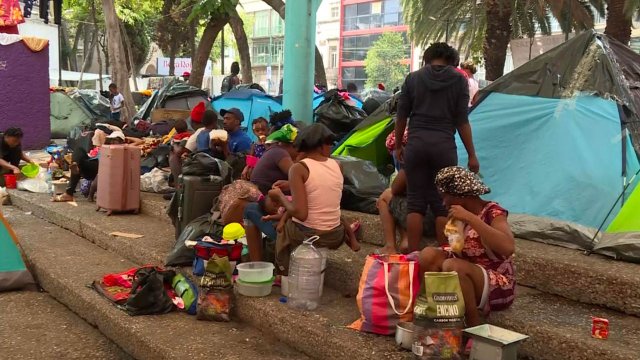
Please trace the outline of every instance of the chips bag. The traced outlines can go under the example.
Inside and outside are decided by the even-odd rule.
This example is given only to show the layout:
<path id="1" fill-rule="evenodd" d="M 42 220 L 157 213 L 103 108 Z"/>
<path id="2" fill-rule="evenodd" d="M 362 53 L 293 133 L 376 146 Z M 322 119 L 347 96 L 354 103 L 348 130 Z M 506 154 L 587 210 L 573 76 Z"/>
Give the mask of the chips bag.
<path id="1" fill-rule="evenodd" d="M 197 320 L 222 321 L 227 322 L 231 320 L 230 315 L 233 303 L 233 291 L 231 278 L 232 274 L 231 265 L 227 257 L 219 257 L 215 254 L 208 262 L 206 266 L 205 272 L 201 280 L 200 287 L 198 294 L 197 315 Z"/>
<path id="2" fill-rule="evenodd" d="M 412 349 L 416 359 L 424 360 L 461 359 L 462 337 L 462 331 L 464 327 L 464 320 L 465 306 L 457 272 L 426 272 L 425 277 L 425 293 L 419 297 L 414 308 L 414 340 Z"/>
<path id="3" fill-rule="evenodd" d="M 464 247 L 464 229 L 465 225 L 462 221 L 454 219 L 449 219 L 445 227 L 444 233 L 447 237 L 452 251 L 456 253 L 456 254 L 460 254 Z"/>

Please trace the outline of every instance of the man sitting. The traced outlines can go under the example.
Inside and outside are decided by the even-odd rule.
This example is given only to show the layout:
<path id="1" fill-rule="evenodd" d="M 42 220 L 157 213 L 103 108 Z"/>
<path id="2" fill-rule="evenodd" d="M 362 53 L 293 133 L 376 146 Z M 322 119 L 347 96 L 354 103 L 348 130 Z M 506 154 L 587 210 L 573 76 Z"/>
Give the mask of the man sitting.
<path id="1" fill-rule="evenodd" d="M 223 109 L 219 112 L 223 116 L 224 122 L 224 128 L 228 133 L 229 136 L 228 141 L 228 146 L 229 152 L 233 154 L 242 153 L 248 153 L 251 147 L 252 142 L 248 134 L 241 129 L 241 125 L 244 120 L 244 116 L 240 110 L 236 108 L 231 108 L 227 110 Z"/>
<path id="2" fill-rule="evenodd" d="M 0 175 L 9 174 L 11 173 L 16 174 L 20 174 L 20 168 L 18 167 L 21 160 L 23 160 L 28 163 L 34 163 L 34 161 L 27 157 L 22 150 L 21 144 L 24 134 L 20 128 L 8 128 L 0 138 Z M 3 187 L 4 185 L 4 177 L 0 176 L 0 182 Z"/>

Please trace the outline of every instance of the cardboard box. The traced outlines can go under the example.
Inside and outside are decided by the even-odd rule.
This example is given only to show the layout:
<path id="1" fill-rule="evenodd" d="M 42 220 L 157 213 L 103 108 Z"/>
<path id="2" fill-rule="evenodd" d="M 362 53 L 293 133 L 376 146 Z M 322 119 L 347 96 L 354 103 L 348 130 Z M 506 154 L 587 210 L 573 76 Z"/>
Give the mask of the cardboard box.
<path id="1" fill-rule="evenodd" d="M 166 109 L 156 109 L 151 112 L 151 122 L 156 123 L 165 120 L 169 121 L 170 120 L 176 121 L 181 119 L 186 120 L 190 115 L 190 110 Z"/>

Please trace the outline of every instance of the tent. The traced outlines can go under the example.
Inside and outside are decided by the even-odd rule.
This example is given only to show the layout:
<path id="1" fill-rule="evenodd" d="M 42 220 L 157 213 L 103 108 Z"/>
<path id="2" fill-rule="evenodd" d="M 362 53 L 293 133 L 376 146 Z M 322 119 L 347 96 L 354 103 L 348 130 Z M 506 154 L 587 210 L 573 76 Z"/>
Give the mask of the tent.
<path id="1" fill-rule="evenodd" d="M 266 94 L 258 90 L 252 89 L 237 89 L 215 97 L 212 101 L 214 109 L 219 112 L 222 109 L 237 108 L 241 110 L 244 116 L 244 122 L 240 125 L 246 129 L 251 129 L 251 124 L 254 119 L 259 117 L 263 117 L 269 120 L 271 113 L 278 112 L 282 110 L 281 100 L 275 97 Z M 251 130 L 248 133 L 252 139 L 256 138 Z"/>
<path id="2" fill-rule="evenodd" d="M 35 284 L 33 277 L 26 267 L 19 248 L 16 235 L 4 216 L 0 211 L 0 291 L 17 290 L 25 287 L 29 285 Z"/>
<path id="3" fill-rule="evenodd" d="M 480 92 L 480 101 L 469 114 L 483 179 L 494 190 L 486 197 L 500 203 L 511 212 L 510 222 L 516 235 L 522 238 L 582 249 L 640 263 L 640 187 L 636 186 L 640 179 L 640 165 L 637 151 L 640 138 L 640 56 L 616 41 L 594 31 L 588 31 L 536 58 L 499 79 Z M 466 164 L 466 152 L 458 138 L 459 164 Z"/>
<path id="4" fill-rule="evenodd" d="M 95 123 L 93 115 L 83 106 L 64 92 L 58 91 L 50 92 L 50 115 L 51 137 L 55 139 L 59 139 L 66 138 L 72 128 L 79 127 L 90 126 Z"/>
<path id="5" fill-rule="evenodd" d="M 370 161 L 379 169 L 381 170 L 389 165 L 393 165 L 392 158 L 385 145 L 387 136 L 394 130 L 394 116 L 396 111 L 397 101 L 397 95 L 387 101 L 359 124 L 355 128 L 350 134 L 346 136 L 344 141 L 337 146 L 332 155 L 351 156 Z"/>
<path id="6" fill-rule="evenodd" d="M 161 89 L 154 92 L 134 117 L 134 119 L 149 119 L 153 110 L 160 108 L 183 110 L 190 110 L 202 101 L 208 101 L 208 93 L 200 88 L 190 85 L 182 81 L 174 79 Z"/>

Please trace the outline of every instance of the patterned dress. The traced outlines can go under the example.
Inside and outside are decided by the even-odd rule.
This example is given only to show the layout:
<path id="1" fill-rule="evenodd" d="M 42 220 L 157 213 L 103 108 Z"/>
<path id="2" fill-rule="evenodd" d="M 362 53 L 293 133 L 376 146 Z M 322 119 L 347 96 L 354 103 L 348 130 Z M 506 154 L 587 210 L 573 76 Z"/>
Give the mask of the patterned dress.
<path id="1" fill-rule="evenodd" d="M 0 27 L 9 27 L 16 26 L 20 24 L 25 22 L 20 7 L 18 0 L 0 0 Z"/>
<path id="2" fill-rule="evenodd" d="M 489 287 L 488 304 L 491 310 L 496 311 L 507 309 L 513 303 L 515 296 L 515 268 L 513 262 L 513 256 L 506 258 L 496 254 L 484 246 L 478 233 L 470 226 L 466 224 L 465 231 L 465 242 L 464 247 L 460 256 L 451 253 L 451 256 L 455 256 L 481 266 L 486 270 L 489 280 Z M 499 216 L 507 216 L 509 212 L 494 202 L 489 202 L 478 216 L 485 222 L 490 225 L 495 218 Z"/>

